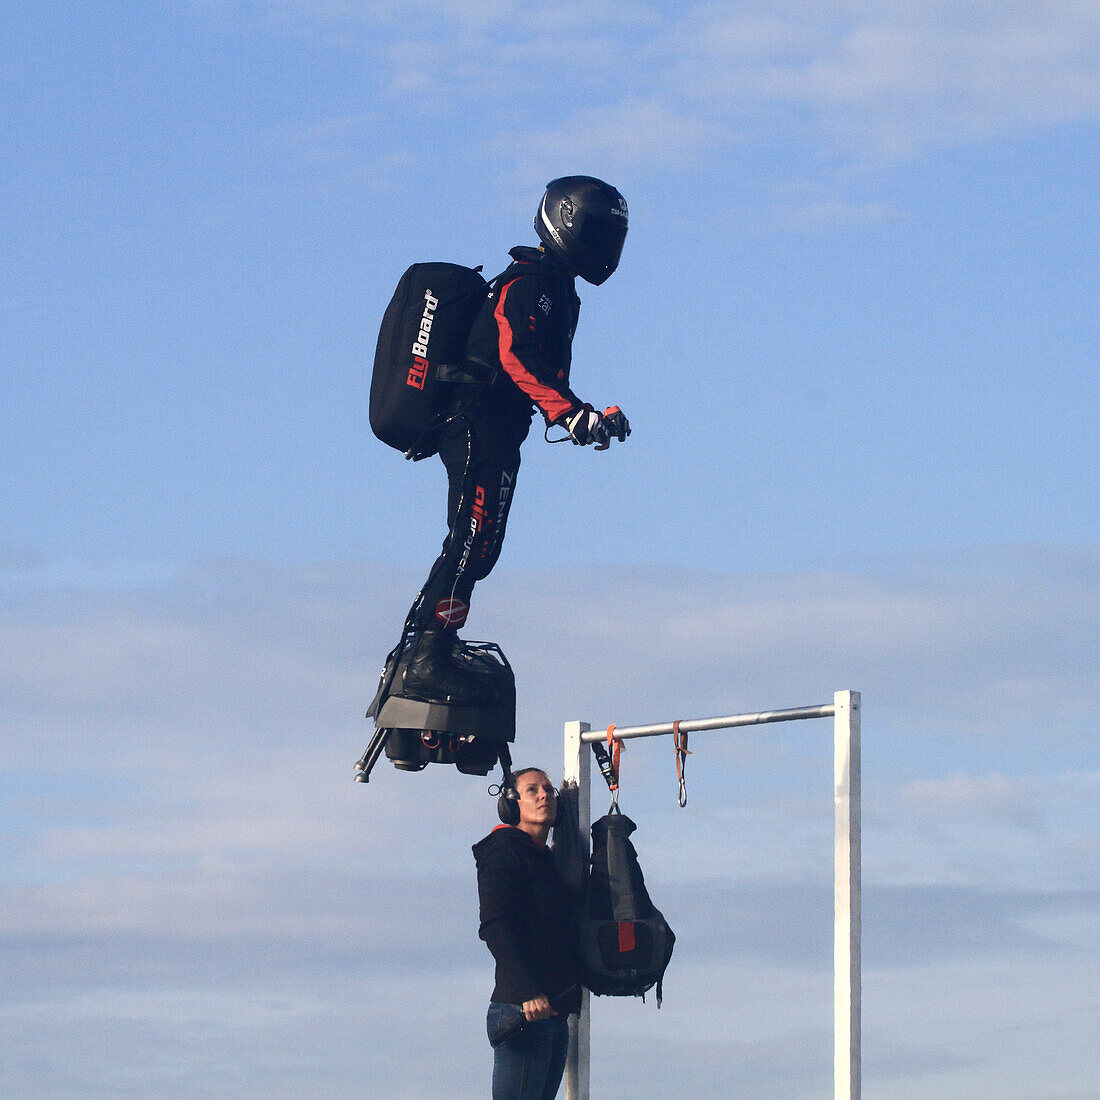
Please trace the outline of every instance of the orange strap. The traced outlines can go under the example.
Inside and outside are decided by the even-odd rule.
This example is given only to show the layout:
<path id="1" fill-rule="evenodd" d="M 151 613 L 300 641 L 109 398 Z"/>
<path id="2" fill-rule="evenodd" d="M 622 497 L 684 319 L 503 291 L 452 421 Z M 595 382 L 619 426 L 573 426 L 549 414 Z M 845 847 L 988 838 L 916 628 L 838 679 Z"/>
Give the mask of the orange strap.
<path id="1" fill-rule="evenodd" d="M 680 719 L 673 722 L 673 730 L 678 788 L 678 802 L 681 809 L 687 805 L 687 797 L 685 773 L 686 765 L 686 756 L 691 754 L 688 748 L 688 733 L 680 733 Z"/>
<path id="2" fill-rule="evenodd" d="M 612 737 L 616 727 L 613 722 L 608 728 L 606 736 L 612 759 L 612 765 L 614 773 L 614 783 L 611 787 L 611 791 L 617 796 L 620 764 L 620 757 L 622 745 L 622 740 Z"/>

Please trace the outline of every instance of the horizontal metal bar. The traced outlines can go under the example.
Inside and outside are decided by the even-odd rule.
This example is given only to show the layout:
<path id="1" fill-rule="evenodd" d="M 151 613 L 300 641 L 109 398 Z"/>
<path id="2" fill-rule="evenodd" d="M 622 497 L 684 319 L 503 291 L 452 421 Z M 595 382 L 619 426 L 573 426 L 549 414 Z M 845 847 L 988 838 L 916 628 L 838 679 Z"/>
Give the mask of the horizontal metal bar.
<path id="1" fill-rule="evenodd" d="M 796 720 L 832 717 L 835 713 L 835 707 L 832 703 L 816 706 L 696 720 L 681 720 L 678 727 L 682 733 L 690 733 L 745 726 Z M 670 735 L 674 732 L 674 722 L 653 725 L 616 728 L 612 734 L 615 739 L 624 740 L 634 738 Z M 580 740 L 583 744 L 606 740 L 606 730 L 592 730 L 581 734 Z"/>

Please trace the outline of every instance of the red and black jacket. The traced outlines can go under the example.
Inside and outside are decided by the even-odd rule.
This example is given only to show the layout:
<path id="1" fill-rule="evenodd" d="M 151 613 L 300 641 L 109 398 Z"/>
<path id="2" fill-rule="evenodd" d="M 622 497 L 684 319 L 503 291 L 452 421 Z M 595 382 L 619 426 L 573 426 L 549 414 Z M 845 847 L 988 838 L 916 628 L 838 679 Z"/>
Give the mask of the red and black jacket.
<path id="1" fill-rule="evenodd" d="M 558 422 L 583 404 L 569 388 L 572 340 L 581 306 L 575 291 L 573 277 L 551 254 L 535 248 L 518 245 L 509 252 L 514 262 L 498 280 L 474 322 L 467 345 L 467 359 L 502 370 L 495 388 L 505 390 L 507 404 L 525 410 L 529 421 L 533 406 L 541 411 L 548 424 Z"/>

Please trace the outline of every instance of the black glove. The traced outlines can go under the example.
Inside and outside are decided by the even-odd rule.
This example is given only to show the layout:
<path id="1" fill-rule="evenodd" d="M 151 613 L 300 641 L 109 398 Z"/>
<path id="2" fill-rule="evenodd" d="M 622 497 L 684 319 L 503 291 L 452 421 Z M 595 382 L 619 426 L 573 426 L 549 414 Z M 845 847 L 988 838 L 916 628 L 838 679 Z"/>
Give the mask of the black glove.
<path id="1" fill-rule="evenodd" d="M 586 403 L 576 410 L 565 415 L 563 422 L 574 444 L 584 446 L 595 443 L 598 449 L 605 449 L 609 446 L 610 436 L 602 416 L 594 410 L 592 406 Z"/>
<path id="2" fill-rule="evenodd" d="M 628 420 L 617 406 L 613 406 L 606 409 L 603 414 L 603 420 L 609 436 L 623 442 L 631 433 Z"/>

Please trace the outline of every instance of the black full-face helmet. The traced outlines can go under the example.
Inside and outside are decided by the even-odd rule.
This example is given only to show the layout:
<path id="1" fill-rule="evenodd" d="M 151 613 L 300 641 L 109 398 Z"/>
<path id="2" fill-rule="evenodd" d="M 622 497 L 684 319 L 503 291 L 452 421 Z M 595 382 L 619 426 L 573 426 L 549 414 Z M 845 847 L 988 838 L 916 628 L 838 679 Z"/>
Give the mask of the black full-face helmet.
<path id="1" fill-rule="evenodd" d="M 616 188 L 595 178 L 586 176 L 569 176 L 556 179 L 549 183 L 534 220 L 536 231 L 548 250 L 558 258 L 572 273 L 595 285 L 600 285 L 614 272 L 618 264 L 628 228 L 628 211 L 626 201 Z"/>

